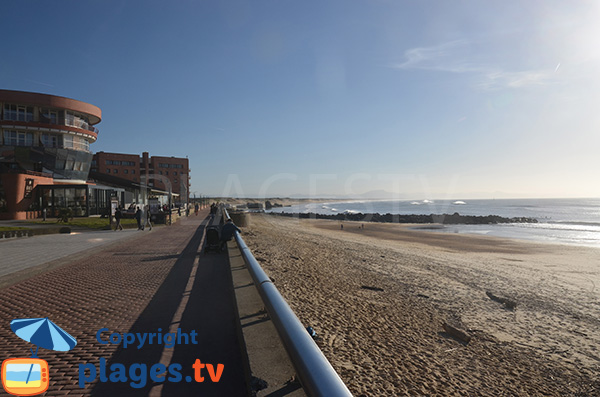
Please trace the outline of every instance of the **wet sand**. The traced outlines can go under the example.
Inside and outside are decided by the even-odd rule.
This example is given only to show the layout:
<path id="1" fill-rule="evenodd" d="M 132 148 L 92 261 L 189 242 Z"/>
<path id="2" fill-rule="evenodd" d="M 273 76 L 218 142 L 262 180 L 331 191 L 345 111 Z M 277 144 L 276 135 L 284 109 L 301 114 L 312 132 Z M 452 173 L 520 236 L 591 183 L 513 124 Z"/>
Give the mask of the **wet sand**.
<path id="1" fill-rule="evenodd" d="M 490 395 L 600 395 L 600 249 L 544 244 L 478 236 L 456 235 L 409 229 L 409 225 L 364 223 L 344 222 L 343 231 L 338 221 L 320 220 L 302 220 L 253 214 L 250 227 L 245 228 L 243 236 L 256 257 L 303 323 L 314 328 L 318 335 L 317 342 L 354 395 L 377 396 L 406 395 Z M 473 338 L 467 345 L 444 332 L 443 322 L 466 331 Z M 514 311 L 487 296 L 486 291 L 517 303 Z"/>

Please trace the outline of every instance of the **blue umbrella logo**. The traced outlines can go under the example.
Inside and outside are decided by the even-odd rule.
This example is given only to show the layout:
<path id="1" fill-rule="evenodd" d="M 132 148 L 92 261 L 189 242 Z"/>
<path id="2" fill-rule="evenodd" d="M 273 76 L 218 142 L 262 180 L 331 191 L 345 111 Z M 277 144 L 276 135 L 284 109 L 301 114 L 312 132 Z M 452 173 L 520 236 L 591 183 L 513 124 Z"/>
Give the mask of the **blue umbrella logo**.
<path id="1" fill-rule="evenodd" d="M 76 339 L 70 335 L 65 331 L 47 318 L 34 318 L 32 319 L 14 319 L 10 324 L 12 331 L 23 340 L 33 343 L 37 347 L 35 353 L 32 349 L 32 357 L 37 357 L 39 347 L 51 350 L 60 351 L 70 351 L 77 343 Z"/>
<path id="2" fill-rule="evenodd" d="M 16 319 L 10 322 L 11 330 L 22 339 L 36 345 L 35 353 L 31 348 L 32 355 L 32 359 L 14 359 L 6 360 L 3 364 L 3 373 L 2 382 L 6 391 L 12 394 L 23 395 L 32 395 L 31 393 L 23 394 L 25 392 L 29 392 L 28 388 L 33 388 L 33 394 L 37 394 L 46 390 L 48 386 L 47 380 L 48 370 L 46 362 L 37 358 L 37 354 L 39 347 L 51 350 L 60 351 L 67 351 L 76 346 L 77 340 L 47 318 L 33 318 L 31 319 Z M 11 372 L 11 376 L 18 380 L 20 375 L 18 375 L 19 371 L 23 371 L 23 378 L 16 383 L 25 381 L 23 384 L 7 388 L 7 381 L 5 372 Z M 36 369 L 34 372 L 34 365 Z"/>

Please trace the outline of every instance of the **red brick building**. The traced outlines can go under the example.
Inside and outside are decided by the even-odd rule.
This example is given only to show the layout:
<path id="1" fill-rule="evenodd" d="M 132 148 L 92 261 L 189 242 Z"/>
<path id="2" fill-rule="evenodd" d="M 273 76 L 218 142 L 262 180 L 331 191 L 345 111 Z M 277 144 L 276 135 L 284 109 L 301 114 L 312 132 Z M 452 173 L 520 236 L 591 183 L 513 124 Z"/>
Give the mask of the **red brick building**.
<path id="1" fill-rule="evenodd" d="M 189 162 L 187 158 L 166 157 L 158 156 L 151 156 L 146 152 L 142 153 L 142 158 L 134 154 L 125 154 L 115 153 L 99 152 L 93 155 L 91 167 L 91 171 L 128 180 L 160 190 L 174 193 L 180 195 L 180 202 L 185 202 L 189 199 L 190 175 Z"/>
<path id="2" fill-rule="evenodd" d="M 59 208 L 71 208 L 79 216 L 91 213 L 90 202 L 94 187 L 86 183 L 92 158 L 90 145 L 97 140 L 99 132 L 95 126 L 101 121 L 102 111 L 94 105 L 69 98 L 39 93 L 7 90 L 0 90 L 0 219 L 24 219 L 39 217 L 44 207 L 52 214 Z"/>

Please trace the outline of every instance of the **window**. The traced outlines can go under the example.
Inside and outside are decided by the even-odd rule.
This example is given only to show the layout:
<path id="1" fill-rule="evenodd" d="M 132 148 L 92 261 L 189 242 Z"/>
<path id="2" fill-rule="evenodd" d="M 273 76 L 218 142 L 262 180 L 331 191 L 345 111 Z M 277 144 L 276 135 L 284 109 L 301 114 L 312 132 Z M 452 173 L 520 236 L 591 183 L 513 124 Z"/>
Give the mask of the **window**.
<path id="1" fill-rule="evenodd" d="M 173 175 L 177 176 L 177 171 L 175 171 L 174 170 Z"/>
<path id="2" fill-rule="evenodd" d="M 9 146 L 33 146 L 33 137 L 32 133 L 26 132 L 17 131 L 9 130 L 4 130 L 4 145 Z"/>
<path id="3" fill-rule="evenodd" d="M 65 148 L 73 148 L 73 137 L 68 135 L 63 135 L 62 138 L 62 147 Z"/>
<path id="4" fill-rule="evenodd" d="M 168 171 L 167 171 L 165 171 L 165 175 L 167 175 L 168 177 L 169 173 Z"/>
<path id="5" fill-rule="evenodd" d="M 106 173 L 110 174 L 111 170 L 109 168 L 108 170 L 107 168 Z"/>
<path id="6" fill-rule="evenodd" d="M 117 174 L 118 173 L 118 169 L 114 169 L 114 173 Z"/>
<path id="7" fill-rule="evenodd" d="M 135 174 L 135 169 L 131 170 L 131 173 L 134 174 Z"/>
<path id="8" fill-rule="evenodd" d="M 40 111 L 40 122 L 45 123 L 54 124 L 58 124 L 59 116 L 58 110 L 54 110 L 43 108 Z"/>
<path id="9" fill-rule="evenodd" d="M 33 107 L 29 107 L 21 105 L 9 104 L 4 104 L 4 113 L 3 120 L 24 121 L 33 121 Z"/>
<path id="10" fill-rule="evenodd" d="M 128 174 L 128 169 L 125 169 L 124 172 L 126 174 Z"/>
<path id="11" fill-rule="evenodd" d="M 178 181 L 177 179 L 174 179 L 174 182 L 175 184 L 179 182 Z"/>
<path id="12" fill-rule="evenodd" d="M 42 145 L 46 147 L 58 147 L 58 138 L 56 135 L 46 134 L 42 134 L 41 139 Z"/>
<path id="13" fill-rule="evenodd" d="M 85 151 L 89 151 L 89 143 L 85 138 L 79 137 L 73 137 L 73 148 L 78 150 Z"/>
<path id="14" fill-rule="evenodd" d="M 89 119 L 85 116 L 68 111 L 66 112 L 65 123 L 66 125 L 89 130 Z"/>

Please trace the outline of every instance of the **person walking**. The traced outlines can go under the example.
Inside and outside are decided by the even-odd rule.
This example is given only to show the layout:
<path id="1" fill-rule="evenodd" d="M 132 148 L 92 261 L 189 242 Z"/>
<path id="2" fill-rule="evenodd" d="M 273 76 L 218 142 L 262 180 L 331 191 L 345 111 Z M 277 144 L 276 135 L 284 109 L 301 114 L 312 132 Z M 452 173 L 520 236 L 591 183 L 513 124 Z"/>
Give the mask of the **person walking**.
<path id="1" fill-rule="evenodd" d="M 146 222 L 145 220 L 144 228 L 147 224 L 149 226 L 149 230 L 152 230 L 151 217 L 150 209 L 149 206 L 147 206 L 145 207 L 146 213 L 146 218 L 145 216 Z"/>
<path id="2" fill-rule="evenodd" d="M 115 227 L 115 231 L 119 230 L 123 230 L 121 223 L 122 215 L 121 208 L 119 205 L 115 211 L 115 219 L 116 223 Z"/>
<path id="3" fill-rule="evenodd" d="M 195 207 L 195 213 L 196 217 L 198 215 L 199 207 L 198 203 L 196 203 L 194 209 Z"/>
<path id="4" fill-rule="evenodd" d="M 135 214 L 135 218 L 137 222 L 138 228 L 138 230 L 144 230 L 144 228 L 142 224 L 142 218 L 143 214 L 141 209 L 139 208 L 141 207 L 137 207 L 137 210 Z"/>

